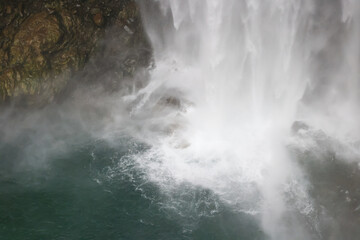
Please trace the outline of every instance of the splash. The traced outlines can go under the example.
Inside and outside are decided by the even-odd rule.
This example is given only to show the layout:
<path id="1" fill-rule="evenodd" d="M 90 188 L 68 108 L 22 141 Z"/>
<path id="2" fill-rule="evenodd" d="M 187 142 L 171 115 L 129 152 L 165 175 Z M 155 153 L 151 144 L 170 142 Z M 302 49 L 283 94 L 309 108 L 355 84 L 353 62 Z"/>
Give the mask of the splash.
<path id="1" fill-rule="evenodd" d="M 126 100 L 134 103 L 131 114 L 134 119 L 142 119 L 139 136 L 153 147 L 136 158 L 139 163 L 146 170 L 148 178 L 165 190 L 185 183 L 209 189 L 236 210 L 259 216 L 266 232 L 274 239 L 309 239 L 322 237 L 316 224 L 317 220 L 312 200 L 308 195 L 308 182 L 296 161 L 289 153 L 288 146 L 292 136 L 291 127 L 298 119 L 305 120 L 308 124 L 324 130 L 327 134 L 342 137 L 357 128 L 358 113 L 356 109 L 358 98 L 358 31 L 351 31 L 358 26 L 358 4 L 350 1 L 334 1 L 330 2 L 306 0 L 240 0 L 219 1 L 213 0 L 161 0 L 142 3 L 144 23 L 153 46 L 155 67 L 152 71 L 150 84 L 135 95 L 127 96 Z M 352 113 L 356 116 L 339 131 L 336 125 Z"/>

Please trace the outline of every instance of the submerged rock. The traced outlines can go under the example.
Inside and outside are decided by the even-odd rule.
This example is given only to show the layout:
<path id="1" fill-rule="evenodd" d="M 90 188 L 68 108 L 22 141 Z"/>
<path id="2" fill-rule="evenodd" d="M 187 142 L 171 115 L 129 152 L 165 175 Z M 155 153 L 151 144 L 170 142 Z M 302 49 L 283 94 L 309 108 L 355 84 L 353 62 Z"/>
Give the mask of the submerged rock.
<path id="1" fill-rule="evenodd" d="M 304 122 L 300 121 L 296 121 L 292 124 L 291 129 L 293 133 L 297 133 L 302 130 L 309 130 L 310 127 Z"/>
<path id="2" fill-rule="evenodd" d="M 134 0 L 107 0 L 101 1 L 87 0 L 83 1 L 77 0 L 57 0 L 53 1 L 41 0 L 30 1 L 20 0 L 8 1 L 0 0 L 0 102 L 4 103 L 13 100 L 30 105 L 40 106 L 53 101 L 74 86 L 74 82 L 96 83 L 104 80 L 100 76 L 104 71 L 109 72 L 111 68 L 118 73 L 112 76 L 112 84 L 119 85 L 124 77 L 132 75 L 137 68 L 147 66 L 150 59 L 150 47 L 143 29 L 138 8 Z M 91 74 L 80 74 L 90 59 L 96 66 L 89 67 Z M 108 64 L 111 60 L 113 64 Z"/>

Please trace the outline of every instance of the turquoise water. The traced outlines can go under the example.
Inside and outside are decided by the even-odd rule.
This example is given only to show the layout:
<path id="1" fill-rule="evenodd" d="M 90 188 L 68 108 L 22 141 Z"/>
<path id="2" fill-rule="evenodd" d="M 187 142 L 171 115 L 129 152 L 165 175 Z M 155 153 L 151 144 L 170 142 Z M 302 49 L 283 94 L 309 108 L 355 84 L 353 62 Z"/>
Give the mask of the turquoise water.
<path id="1" fill-rule="evenodd" d="M 22 240 L 55 239 L 82 239 L 86 240 L 121 239 L 239 239 L 267 239 L 254 216 L 234 211 L 208 190 L 192 186 L 179 187 L 179 191 L 170 198 L 162 193 L 161 189 L 153 183 L 147 181 L 143 173 L 131 160 L 131 153 L 144 151 L 147 147 L 136 143 L 128 138 L 119 139 L 116 144 L 92 140 L 73 142 L 69 141 L 68 146 L 61 151 L 53 151 L 44 155 L 39 154 L 42 146 L 30 147 L 32 138 L 23 135 L 10 142 L 2 141 L 0 148 L 0 239 Z"/>

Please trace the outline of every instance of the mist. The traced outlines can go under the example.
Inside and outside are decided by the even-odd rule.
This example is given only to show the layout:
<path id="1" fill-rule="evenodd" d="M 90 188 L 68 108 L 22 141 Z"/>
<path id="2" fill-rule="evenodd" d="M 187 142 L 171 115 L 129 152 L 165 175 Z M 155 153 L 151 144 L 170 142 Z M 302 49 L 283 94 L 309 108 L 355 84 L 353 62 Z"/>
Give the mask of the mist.
<path id="1" fill-rule="evenodd" d="M 160 121 L 164 124 L 178 123 L 175 129 L 151 150 L 161 162 L 145 167 L 151 169 L 151 178 L 165 188 L 169 188 L 169 176 L 176 182 L 187 182 L 210 189 L 238 211 L 254 215 L 259 218 L 266 233 L 273 239 L 338 239 L 345 236 L 357 236 L 357 229 L 351 227 L 356 209 L 342 202 L 347 200 L 353 206 L 357 205 L 357 193 L 353 192 L 351 197 L 333 199 L 336 209 L 346 215 L 335 216 L 328 198 L 332 194 L 341 195 L 341 191 L 349 193 L 347 182 L 338 183 L 338 174 L 327 172 L 322 168 L 337 166 L 340 172 L 352 171 L 349 181 L 355 180 L 358 175 L 358 126 L 359 4 L 354 1 L 232 1 L 225 3 L 214 1 L 155 1 L 160 7 L 162 15 L 154 12 L 149 3 L 143 3 L 144 23 L 153 45 L 156 68 L 152 71 L 150 84 L 144 90 L 149 95 L 156 95 L 176 88 L 181 94 L 180 101 L 184 107 L 176 114 L 165 115 Z M 318 193 L 322 186 L 326 186 L 322 193 Z M 334 228 L 337 223 L 342 226 Z"/>
<path id="2" fill-rule="evenodd" d="M 360 179 L 359 143 L 360 139 L 359 84 L 360 3 L 354 0 L 231 0 L 224 2 L 213 0 L 139 0 L 143 24 L 151 44 L 153 58 L 149 67 L 140 69 L 133 76 L 123 79 L 120 87 L 112 90 L 111 83 L 116 77 L 109 68 L 94 76 L 94 62 L 89 62 L 79 78 L 99 78 L 108 85 L 96 85 L 78 84 L 75 91 L 62 100 L 38 109 L 28 109 L 10 106 L 4 108 L 0 117 L 0 150 L 1 166 L 0 176 L 9 176 L 14 172 L 31 171 L 34 175 L 38 171 L 50 171 L 56 161 L 78 149 L 105 145 L 105 151 L 122 153 L 100 158 L 95 151 L 91 152 L 92 160 L 106 159 L 97 173 L 91 176 L 93 181 L 102 186 L 107 182 L 126 181 L 145 199 L 150 201 L 181 223 L 183 235 L 196 230 L 203 218 L 216 218 L 225 208 L 237 217 L 241 216 L 258 226 L 259 239 L 355 239 L 360 234 L 359 225 L 360 194 L 357 184 Z M 117 42 L 104 39 L 109 46 Z M 108 57 L 107 61 L 114 61 L 114 56 Z"/>

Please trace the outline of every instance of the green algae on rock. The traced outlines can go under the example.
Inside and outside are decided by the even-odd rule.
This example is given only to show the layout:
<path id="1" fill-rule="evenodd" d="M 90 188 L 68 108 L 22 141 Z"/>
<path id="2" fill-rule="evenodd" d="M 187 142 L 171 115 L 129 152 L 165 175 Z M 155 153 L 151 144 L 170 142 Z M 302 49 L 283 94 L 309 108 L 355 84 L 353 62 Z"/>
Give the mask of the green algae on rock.
<path id="1" fill-rule="evenodd" d="M 150 47 L 143 29 L 138 8 L 133 0 L 76 1 L 66 0 L 48 1 L 44 0 L 28 1 L 21 0 L 9 1 L 0 0 L 0 103 L 14 100 L 19 101 L 27 106 L 41 106 L 53 101 L 61 95 L 74 81 L 90 83 L 99 82 L 102 78 L 90 81 L 88 77 L 84 78 L 74 78 L 75 73 L 81 72 L 88 61 L 93 58 L 97 58 L 92 62 L 99 64 L 107 57 L 103 52 L 109 53 L 121 62 L 114 65 L 117 71 L 122 71 L 114 81 L 121 82 L 121 77 L 133 74 L 137 67 L 146 67 L 150 59 Z M 114 44 L 108 44 L 105 39 L 110 39 Z M 99 76 L 93 69 L 92 76 Z M 133 49 L 142 49 L 137 52 Z"/>

